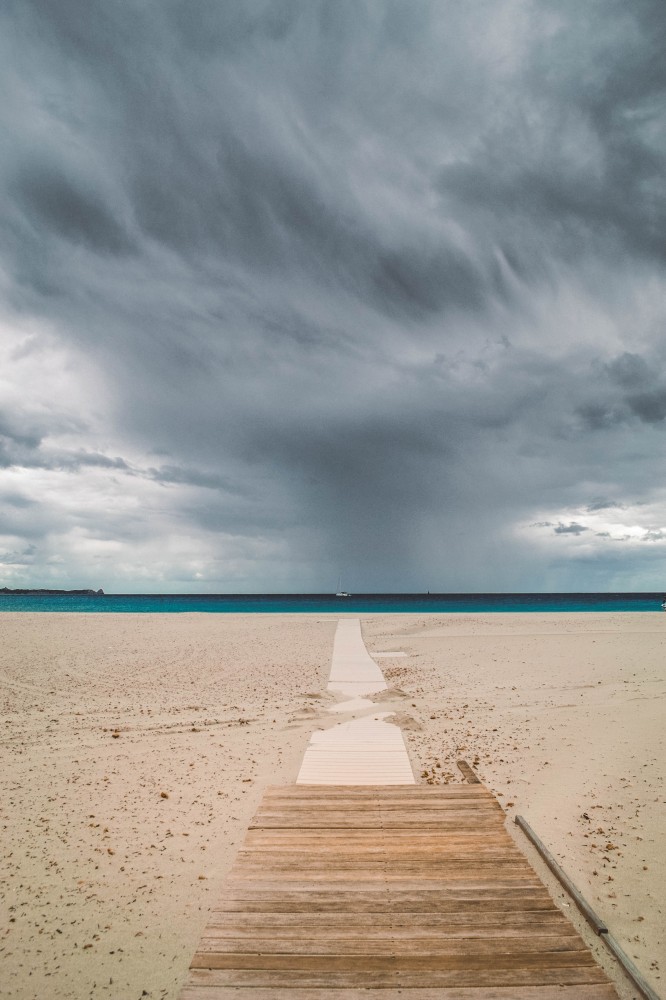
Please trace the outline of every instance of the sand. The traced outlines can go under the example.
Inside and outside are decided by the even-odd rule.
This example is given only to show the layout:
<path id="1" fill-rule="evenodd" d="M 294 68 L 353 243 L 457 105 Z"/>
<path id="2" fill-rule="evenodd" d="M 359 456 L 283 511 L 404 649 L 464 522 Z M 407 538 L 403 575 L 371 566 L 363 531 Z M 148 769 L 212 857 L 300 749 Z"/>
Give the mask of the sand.
<path id="1" fill-rule="evenodd" d="M 0 614 L 0 717 L 4 731 L 0 783 L 0 830 L 4 856 L 0 866 L 0 961 L 3 998 L 176 998 L 216 893 L 266 784 L 293 782 L 319 698 L 327 683 L 335 622 L 300 621 L 285 616 Z"/>
<path id="2" fill-rule="evenodd" d="M 0 958 L 3 998 L 176 997 L 212 903 L 266 784 L 294 782 L 311 732 L 348 718 L 327 712 L 334 696 L 326 691 L 336 620 L 309 615 L 0 615 L 0 716 L 3 732 L 0 810 L 3 856 L 0 866 Z M 417 777 L 423 781 L 462 780 L 454 761 L 466 757 L 512 815 L 524 814 L 659 992 L 663 987 L 666 811 L 664 732 L 666 688 L 666 616 L 633 614 L 549 615 L 378 615 L 363 617 L 363 633 L 369 651 L 397 651 L 408 656 L 377 659 L 392 689 L 375 697 L 394 710 L 406 736 Z"/>
<path id="3" fill-rule="evenodd" d="M 407 694 L 404 722 L 414 764 L 425 781 L 459 780 L 455 760 L 464 758 L 474 765 L 481 780 L 496 793 L 510 817 L 523 814 L 658 993 L 663 993 L 666 959 L 666 615 L 629 613 L 583 614 L 516 614 L 377 617 L 363 621 L 368 650 L 402 650 L 409 657 L 380 661 L 387 680 Z"/>

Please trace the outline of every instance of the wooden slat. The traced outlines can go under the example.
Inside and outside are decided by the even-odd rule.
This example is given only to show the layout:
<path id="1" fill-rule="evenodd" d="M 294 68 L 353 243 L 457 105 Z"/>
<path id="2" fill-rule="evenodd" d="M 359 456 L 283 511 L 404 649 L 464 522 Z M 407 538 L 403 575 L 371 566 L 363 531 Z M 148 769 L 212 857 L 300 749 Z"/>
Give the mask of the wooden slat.
<path id="1" fill-rule="evenodd" d="M 336 794 L 341 798 L 367 798 L 396 797 L 399 793 L 403 798 L 412 797 L 449 797 L 457 795 L 488 797 L 492 798 L 492 793 L 483 785 L 472 787 L 462 783 L 452 783 L 444 785 L 432 786 L 419 785 L 407 786 L 398 793 L 393 787 L 373 786 L 371 790 L 343 784 L 324 789 L 316 785 L 294 785 L 271 786 L 265 790 L 264 799 L 269 800 L 282 797 L 315 799 L 319 796 L 327 797 Z"/>
<path id="2" fill-rule="evenodd" d="M 281 893 L 293 890 L 333 891 L 337 892 L 349 890 L 353 892 L 354 884 L 358 882 L 358 892 L 372 890 L 384 893 L 385 906 L 390 905 L 392 899 L 397 899 L 397 890 L 399 890 L 401 900 L 406 891 L 419 893 L 424 898 L 436 890 L 446 890 L 452 893 L 467 891 L 473 895 L 483 896 L 498 889 L 514 892 L 521 890 L 544 888 L 533 873 L 530 878 L 479 877 L 463 879 L 454 875 L 446 881 L 439 877 L 430 878 L 406 876 L 393 880 L 389 886 L 389 878 L 382 880 L 380 871 L 378 879 L 376 872 L 363 878 L 359 876 L 348 877 L 343 873 L 337 878 L 326 881 L 324 874 L 315 881 L 309 874 L 304 874 L 302 881 L 295 878 L 268 878 L 260 884 L 265 889 Z M 251 871 L 245 879 L 236 879 L 239 885 L 245 884 L 249 889 L 258 884 Z"/>
<path id="3" fill-rule="evenodd" d="M 616 993 L 576 932 L 558 909 L 504 828 L 504 813 L 492 795 L 481 785 L 433 786 L 298 786 L 271 789 L 265 794 L 196 952 L 181 1000 L 286 1000 L 355 1000 L 377 989 L 377 1000 L 505 1000 L 616 1000 Z"/>
<path id="4" fill-rule="evenodd" d="M 325 957 L 366 955 L 370 947 L 375 960 L 380 956 L 413 959 L 415 952 L 420 959 L 437 960 L 468 961 L 470 951 L 474 950 L 475 960 L 507 960 L 509 955 L 518 964 L 533 954 L 568 953 L 573 964 L 589 964 L 590 956 L 578 935 L 539 935 L 535 932 L 519 938 L 486 928 L 483 933 L 457 936 L 443 936 L 384 932 L 383 936 L 371 933 L 364 935 L 330 932 L 326 935 L 310 935 L 305 927 L 298 933 L 276 933 L 266 937 L 252 936 L 231 937 L 208 926 L 199 943 L 197 956 L 214 955 L 248 955 L 252 964 L 255 960 L 271 964 L 273 960 L 280 961 L 283 956 L 312 956 Z"/>
<path id="5" fill-rule="evenodd" d="M 480 784 L 480 779 L 466 760 L 458 760 L 457 765 L 467 782 L 473 784 Z"/>
<path id="6" fill-rule="evenodd" d="M 510 973 L 500 972 L 495 977 L 490 969 L 484 976 L 476 972 L 432 970 L 428 972 L 397 972 L 390 969 L 368 972 L 356 970 L 323 973 L 300 969 L 274 970 L 250 969 L 192 969 L 188 984 L 203 987 L 194 1000 L 206 1000 L 211 995 L 206 991 L 215 986 L 290 989 L 298 989 L 299 993 L 291 996 L 296 1000 L 303 996 L 299 990 L 308 989 L 329 990 L 347 988 L 383 990 L 375 997 L 366 993 L 366 1000 L 384 1000 L 384 990 L 392 987 L 410 990 L 428 988 L 432 989 L 473 987 L 477 989 L 507 987 L 533 986 L 534 976 L 533 970 L 517 969 Z M 560 989 L 560 1000 L 578 1000 L 580 986 L 597 984 L 608 985 L 608 979 L 597 966 L 588 969 L 574 968 L 544 969 L 539 977 L 539 986 L 571 986 L 568 995 Z M 611 1000 L 617 1000 L 617 995 L 613 989 L 610 994 Z M 411 1000 L 408 994 L 403 1000 Z"/>
<path id="7" fill-rule="evenodd" d="M 320 830 L 302 829 L 295 831 L 281 829 L 253 828 L 247 833 L 243 851 L 258 847 L 266 847 L 274 850 L 282 848 L 294 849 L 303 846 L 337 849 L 346 844 L 358 847 L 376 847 L 384 851 L 386 845 L 377 838 L 377 830 L 368 828 L 359 830 L 354 828 L 344 830 L 330 829 Z M 406 830 L 402 829 L 391 830 L 390 845 L 392 850 L 421 845 L 431 849 L 448 850 L 458 845 L 469 845 L 477 850 L 485 847 L 497 850 L 510 845 L 511 839 L 505 831 L 474 829 L 470 831 L 448 830 L 446 838 L 441 837 L 441 831 Z"/>
<path id="8" fill-rule="evenodd" d="M 471 987 L 459 987 L 431 989 L 427 988 L 412 988 L 406 997 L 403 989 L 383 989 L 379 1000 L 617 1000 L 617 994 L 610 985 L 578 985 L 571 987 L 564 987 L 558 984 L 554 986 L 481 988 Z M 181 1000 L 368 1000 L 368 990 L 331 988 L 319 989 L 300 989 L 295 998 L 291 987 L 284 989 L 279 988 L 233 987 L 208 985 L 202 986 L 188 986 L 182 991 Z"/>
<path id="9" fill-rule="evenodd" d="M 282 913 L 276 921 L 276 911 L 250 912 L 216 911 L 211 913 L 206 933 L 213 930 L 217 933 L 223 931 L 235 935 L 252 934 L 260 936 L 275 933 L 279 927 L 279 934 L 308 932 L 311 936 L 342 932 L 367 936 L 383 935 L 390 929 L 395 935 L 411 929 L 424 933 L 422 912 L 408 913 L 374 912 L 370 913 L 313 911 Z M 538 934 L 548 933 L 552 929 L 559 934 L 575 934 L 573 927 L 559 911 L 529 912 L 498 909 L 493 910 L 486 907 L 483 911 L 458 911 L 451 913 L 428 913 L 428 927 L 431 934 L 438 937 L 455 935 L 484 934 L 487 929 L 501 929 L 504 934 L 522 934 L 527 930 L 536 929 Z"/>
<path id="10" fill-rule="evenodd" d="M 245 892 L 239 885 L 233 892 L 227 892 L 212 912 L 213 920 L 216 913 L 222 912 L 265 913 L 345 913 L 427 914 L 429 919 L 439 914 L 451 915 L 457 913 L 472 913 L 501 907 L 503 912 L 520 912 L 530 917 L 536 912 L 552 910 L 553 906 L 551 898 L 541 886 L 505 889 L 497 887 L 483 889 L 478 887 L 408 891 L 402 884 L 399 893 L 388 894 L 383 885 L 363 889 L 344 891 L 333 890 L 321 891 L 310 884 L 300 892 L 292 886 L 273 890 L 248 888 Z"/>
<path id="11" fill-rule="evenodd" d="M 195 955 L 191 967 L 226 972 L 227 985 L 237 982 L 287 986 L 290 982 L 321 987 L 331 984 L 380 988 L 384 985 L 439 986 L 521 986 L 537 983 L 602 983 L 607 978 L 590 955 L 568 952 L 550 952 L 518 960 L 516 955 L 474 957 L 474 953 L 457 956 L 421 955 L 406 956 L 384 955 L 252 955 L 241 954 L 227 955 L 216 952 L 211 954 Z M 246 978 L 238 975 L 243 972 L 250 973 Z"/>

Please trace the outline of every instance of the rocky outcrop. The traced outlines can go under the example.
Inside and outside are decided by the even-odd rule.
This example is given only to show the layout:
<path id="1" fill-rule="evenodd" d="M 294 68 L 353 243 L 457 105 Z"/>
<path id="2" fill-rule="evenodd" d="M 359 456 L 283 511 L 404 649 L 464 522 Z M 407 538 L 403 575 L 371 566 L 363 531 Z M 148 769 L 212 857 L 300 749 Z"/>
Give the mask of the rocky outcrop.
<path id="1" fill-rule="evenodd" d="M 43 589 L 14 589 L 3 587 L 0 590 L 0 595 L 40 596 L 104 596 L 104 592 L 101 588 L 96 591 L 91 589 L 75 590 Z"/>

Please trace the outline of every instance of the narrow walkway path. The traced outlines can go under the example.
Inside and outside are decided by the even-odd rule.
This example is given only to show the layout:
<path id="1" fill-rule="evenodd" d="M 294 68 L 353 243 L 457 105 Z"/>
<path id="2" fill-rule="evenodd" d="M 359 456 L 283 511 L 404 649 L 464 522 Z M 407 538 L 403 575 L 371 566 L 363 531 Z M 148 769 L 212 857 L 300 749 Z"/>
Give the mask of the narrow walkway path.
<path id="1" fill-rule="evenodd" d="M 297 784 L 319 785 L 326 784 L 363 785 L 384 784 L 389 785 L 414 784 L 414 777 L 402 732 L 397 726 L 383 721 L 390 713 L 378 711 L 374 703 L 363 696 L 388 689 L 380 668 L 369 655 L 364 644 L 359 619 L 344 619 L 337 624 L 328 691 L 350 696 L 350 700 L 338 703 L 333 710 L 338 712 L 368 710 L 373 714 L 314 733 L 305 752 L 303 763 L 297 778 Z"/>
<path id="2" fill-rule="evenodd" d="M 179 1000 L 395 1000 L 618 1000 L 614 988 L 505 830 L 505 815 L 493 795 L 480 784 L 433 786 L 415 785 L 400 728 L 387 723 L 364 696 L 387 688 L 380 671 L 363 646 L 359 621 L 345 620 L 338 624 L 329 690 L 351 696 L 346 705 L 369 711 L 368 715 L 313 734 L 296 785 L 267 789 L 195 955 Z"/>
<path id="3" fill-rule="evenodd" d="M 339 621 L 336 630 L 328 690 L 354 696 L 362 696 L 388 689 L 380 668 L 368 653 L 363 641 L 359 619 L 344 619 Z"/>
<path id="4" fill-rule="evenodd" d="M 617 995 L 586 946 L 555 904 L 504 828 L 504 814 L 493 796 L 481 785 L 405 786 L 398 788 L 289 786 L 267 790 L 196 953 L 181 1000 L 368 1000 L 600 1000 L 617 1000 Z"/>

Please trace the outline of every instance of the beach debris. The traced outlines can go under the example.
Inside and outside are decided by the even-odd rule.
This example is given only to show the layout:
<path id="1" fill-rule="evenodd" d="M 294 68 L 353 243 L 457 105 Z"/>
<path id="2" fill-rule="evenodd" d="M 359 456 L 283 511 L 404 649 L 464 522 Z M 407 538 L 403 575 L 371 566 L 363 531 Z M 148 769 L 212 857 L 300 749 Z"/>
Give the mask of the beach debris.
<path id="1" fill-rule="evenodd" d="M 160 792 L 160 797 L 164 799 L 168 799 L 169 798 L 169 794 L 167 792 L 163 791 Z"/>

